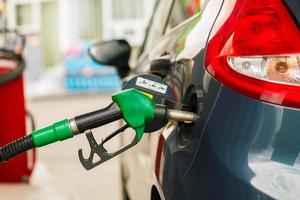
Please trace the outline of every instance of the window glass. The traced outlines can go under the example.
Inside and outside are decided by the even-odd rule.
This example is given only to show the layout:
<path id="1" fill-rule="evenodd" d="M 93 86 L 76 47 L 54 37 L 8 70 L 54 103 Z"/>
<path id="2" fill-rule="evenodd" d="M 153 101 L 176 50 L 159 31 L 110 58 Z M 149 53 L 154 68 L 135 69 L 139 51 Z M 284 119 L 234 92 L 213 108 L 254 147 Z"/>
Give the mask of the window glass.
<path id="1" fill-rule="evenodd" d="M 193 16 L 203 10 L 204 6 L 207 4 L 208 0 L 175 0 L 171 13 L 170 17 L 168 22 L 167 31 L 171 30 L 173 28 L 183 22 L 187 19 Z"/>
<path id="2" fill-rule="evenodd" d="M 32 16 L 32 5 L 30 4 L 21 4 L 16 6 L 16 11 L 17 17 L 16 15 L 17 25 L 20 26 L 27 25 L 31 25 L 33 23 Z"/>
<path id="3" fill-rule="evenodd" d="M 143 13 L 144 1 L 140 0 L 113 0 L 112 7 L 113 5 L 113 18 L 116 19 L 136 19 L 141 18 L 143 17 Z"/>
<path id="4" fill-rule="evenodd" d="M 147 31 L 145 41 L 143 47 L 143 51 L 147 51 L 153 44 L 157 38 L 163 34 L 165 27 L 169 11 L 170 7 L 172 2 L 169 0 L 158 0 L 157 5 L 154 9 L 154 15 L 153 15 L 149 26 Z"/>

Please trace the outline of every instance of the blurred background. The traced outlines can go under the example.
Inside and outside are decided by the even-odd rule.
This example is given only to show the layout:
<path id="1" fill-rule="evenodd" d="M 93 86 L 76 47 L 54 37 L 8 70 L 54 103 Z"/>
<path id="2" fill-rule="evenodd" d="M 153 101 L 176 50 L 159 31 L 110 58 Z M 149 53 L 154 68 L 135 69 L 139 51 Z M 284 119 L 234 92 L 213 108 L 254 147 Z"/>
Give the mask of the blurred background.
<path id="1" fill-rule="evenodd" d="M 26 83 L 26 94 L 30 96 L 39 96 L 42 94 L 48 95 L 54 93 L 56 94 L 67 91 L 83 90 L 109 90 L 118 88 L 120 83 L 113 68 L 101 67 L 90 60 L 89 55 L 84 55 L 91 42 L 99 40 L 109 40 L 115 38 L 121 38 L 127 40 L 136 52 L 143 42 L 145 30 L 152 12 L 154 4 L 154 0 L 76 0 L 6 0 L 6 13 L 2 18 L 2 24 L 11 30 L 16 29 L 26 37 L 26 45 L 24 51 L 24 56 L 26 60 L 26 69 L 25 73 Z M 93 72 L 96 74 L 101 74 L 102 81 L 96 79 L 77 79 L 73 76 L 85 73 L 91 76 Z M 52 76 L 57 76 L 51 85 L 49 82 L 55 78 Z"/>
<path id="2" fill-rule="evenodd" d="M 89 56 L 87 50 L 93 42 L 101 40 L 120 39 L 126 39 L 132 47 L 131 63 L 133 62 L 144 40 L 145 32 L 156 0 L 7 0 L 0 3 L 0 38 L 1 48 L 10 49 L 22 55 L 25 61 L 25 69 L 23 74 L 26 109 L 34 119 L 35 128 L 41 128 L 61 119 L 66 118 L 106 106 L 111 101 L 110 97 L 113 92 L 120 90 L 121 80 L 117 73 L 115 68 L 95 63 Z M 62 144 L 58 143 L 42 149 L 37 149 L 35 166 L 31 177 L 22 176 L 20 181 L 7 183 L 0 180 L 0 193 L 1 199 L 9 200 L 14 199 L 57 199 L 61 200 L 70 199 L 122 199 L 122 190 L 120 174 L 120 165 L 118 157 L 90 171 L 86 171 L 81 165 L 77 157 L 78 148 L 88 149 L 86 138 L 82 136 Z M 115 123 L 95 130 L 100 133 L 99 139 L 103 137 L 102 133 L 110 133 L 120 125 Z M 0 85 L 0 91 L 3 95 L 0 99 L 0 104 L 4 105 L 6 97 Z M 34 159 L 28 154 L 28 168 L 32 168 Z M 29 134 L 32 129 L 32 123 L 28 118 L 26 128 Z M 1 169 L 0 174 L 5 175 L 6 171 Z M 0 131 L 0 135 L 7 134 Z M 118 142 L 112 145 L 119 146 Z M 11 100 L 10 106 L 14 104 Z"/>

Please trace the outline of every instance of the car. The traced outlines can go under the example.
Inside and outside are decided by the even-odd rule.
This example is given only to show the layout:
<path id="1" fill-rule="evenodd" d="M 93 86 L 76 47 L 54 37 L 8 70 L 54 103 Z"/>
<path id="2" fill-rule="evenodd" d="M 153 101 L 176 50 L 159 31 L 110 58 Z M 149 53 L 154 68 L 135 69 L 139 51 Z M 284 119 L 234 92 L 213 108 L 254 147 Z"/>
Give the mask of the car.
<path id="1" fill-rule="evenodd" d="M 113 51 L 115 55 L 109 60 L 101 61 L 107 64 L 115 65 L 124 79 L 130 70 L 130 76 L 154 72 L 166 81 L 176 102 L 189 105 L 200 117 L 195 123 L 187 124 L 170 121 L 160 130 L 144 135 L 139 144 L 122 155 L 122 172 L 126 197 L 133 200 L 148 199 L 158 200 L 163 199 L 241 200 L 300 199 L 300 35 L 300 1 L 288 0 L 158 0 L 148 27 L 145 40 L 136 63 L 129 66 L 130 45 L 122 40 L 109 41 L 99 52 L 107 57 L 106 51 Z M 168 64 L 156 71 L 150 64 L 154 60 Z"/>

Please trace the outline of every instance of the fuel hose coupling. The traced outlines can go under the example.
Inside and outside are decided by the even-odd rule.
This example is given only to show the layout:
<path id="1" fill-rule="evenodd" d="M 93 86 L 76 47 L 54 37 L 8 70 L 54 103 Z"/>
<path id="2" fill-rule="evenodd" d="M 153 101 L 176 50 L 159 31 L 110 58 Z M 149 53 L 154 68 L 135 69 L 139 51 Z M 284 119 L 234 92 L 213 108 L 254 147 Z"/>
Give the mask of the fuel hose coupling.
<path id="1" fill-rule="evenodd" d="M 40 147 L 58 141 L 60 141 L 73 137 L 73 135 L 69 125 L 69 121 L 66 119 L 53 124 L 53 125 L 47 127 L 33 132 L 32 133 L 31 135 L 25 136 L 14 141 L 1 148 L 0 149 L 0 162 L 7 161 L 7 160 L 16 156 L 21 153 L 29 150 L 36 147 Z"/>

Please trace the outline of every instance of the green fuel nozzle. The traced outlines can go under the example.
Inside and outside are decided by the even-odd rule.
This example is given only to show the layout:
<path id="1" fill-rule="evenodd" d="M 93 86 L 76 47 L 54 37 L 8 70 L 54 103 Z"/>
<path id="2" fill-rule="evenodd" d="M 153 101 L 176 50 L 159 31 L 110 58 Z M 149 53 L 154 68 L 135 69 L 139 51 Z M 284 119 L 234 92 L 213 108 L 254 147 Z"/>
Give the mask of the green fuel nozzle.
<path id="1" fill-rule="evenodd" d="M 180 121 L 193 121 L 197 118 L 196 114 L 184 111 L 172 110 L 163 105 L 155 105 L 150 95 L 139 91 L 135 89 L 127 89 L 112 95 L 113 102 L 105 108 L 78 116 L 71 119 L 65 119 L 49 126 L 35 131 L 29 135 L 19 139 L 5 146 L 0 148 L 0 162 L 5 161 L 21 153 L 36 147 L 41 147 L 58 141 L 62 141 L 71 138 L 76 135 L 86 132 L 86 136 L 90 144 L 91 150 L 90 157 L 87 159 L 83 157 L 81 148 L 78 153 L 79 157 L 82 164 L 86 169 L 90 169 L 123 152 L 139 142 L 143 135 L 146 123 L 153 121 L 161 121 L 165 122 L 169 119 Z M 107 152 L 103 145 L 115 136 L 129 127 L 135 130 L 136 135 L 132 142 L 118 150 L 112 153 Z M 103 140 L 101 144 L 97 144 L 90 130 L 104 125 L 117 120 L 123 118 L 126 124 Z M 101 158 L 99 162 L 93 163 L 93 154 L 98 154 Z"/>

